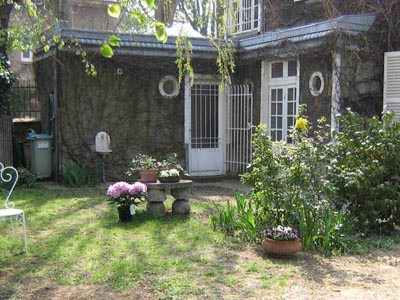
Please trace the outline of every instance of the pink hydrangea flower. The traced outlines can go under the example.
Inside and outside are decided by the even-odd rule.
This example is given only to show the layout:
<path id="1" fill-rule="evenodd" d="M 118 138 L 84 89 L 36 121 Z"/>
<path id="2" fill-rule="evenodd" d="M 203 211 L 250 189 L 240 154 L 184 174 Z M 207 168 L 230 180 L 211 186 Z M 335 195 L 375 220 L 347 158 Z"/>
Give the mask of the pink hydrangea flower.
<path id="1" fill-rule="evenodd" d="M 125 182 L 118 182 L 108 187 L 107 193 L 106 193 L 108 197 L 115 199 L 125 195 L 129 195 L 133 196 L 139 193 L 146 193 L 147 191 L 147 187 L 144 183 L 137 182 L 133 184 L 132 185 Z"/>
<path id="2" fill-rule="evenodd" d="M 120 197 L 125 194 L 128 194 L 131 185 L 125 182 L 117 182 L 109 187 L 107 191 L 107 196 L 108 196 L 115 199 Z"/>
<path id="3" fill-rule="evenodd" d="M 135 184 L 130 185 L 129 192 L 130 195 L 134 195 L 138 193 L 146 193 L 147 191 L 147 186 L 144 184 L 140 182 L 133 183 Z"/>

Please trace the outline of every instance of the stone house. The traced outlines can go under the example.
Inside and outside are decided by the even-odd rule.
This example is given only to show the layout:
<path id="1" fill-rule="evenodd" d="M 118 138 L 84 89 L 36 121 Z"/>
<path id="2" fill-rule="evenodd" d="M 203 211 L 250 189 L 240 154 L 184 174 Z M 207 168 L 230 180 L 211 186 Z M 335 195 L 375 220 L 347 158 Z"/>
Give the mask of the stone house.
<path id="1" fill-rule="evenodd" d="M 251 133 L 254 125 L 265 123 L 273 140 L 289 141 L 288 132 L 293 126 L 301 104 L 307 104 L 307 115 L 314 126 L 319 118 L 325 117 L 333 128 L 337 128 L 336 116 L 348 105 L 365 114 L 375 114 L 382 111 L 383 63 L 366 52 L 366 41 L 379 45 L 374 39 L 380 16 L 364 11 L 338 11 L 335 16 L 328 16 L 324 13 L 322 1 L 310 0 L 287 0 L 279 1 L 241 0 L 230 2 L 237 5 L 235 17 L 230 18 L 228 27 L 236 49 L 236 67 L 231 86 L 221 86 L 217 73 L 216 58 L 217 52 L 207 39 L 189 29 L 189 35 L 192 45 L 195 76 L 193 83 L 188 77 L 179 84 L 176 63 L 176 38 L 173 33 L 165 44 L 159 43 L 152 35 L 134 34 L 120 34 L 121 45 L 112 59 L 104 59 L 99 54 L 99 46 L 108 38 L 111 21 L 107 18 L 104 3 L 98 3 L 97 13 L 103 12 L 100 27 L 88 25 L 92 11 L 73 4 L 65 6 L 62 15 L 64 21 L 57 33 L 65 40 L 76 39 L 97 68 L 97 77 L 88 76 L 75 48 L 52 49 L 47 53 L 37 51 L 34 66 L 40 96 L 45 104 L 50 94 L 54 96 L 54 111 L 50 113 L 48 105 L 43 105 L 43 116 L 55 116 L 53 124 L 43 117 L 42 126 L 54 126 L 55 148 L 54 172 L 60 174 L 65 160 L 72 159 L 90 168 L 96 167 L 99 157 L 93 150 L 96 132 L 105 131 L 111 135 L 112 153 L 107 156 L 107 173 L 116 178 L 121 176 L 131 158 L 140 151 L 157 155 L 172 152 L 178 153 L 191 176 L 211 176 L 242 172 L 249 161 L 251 153 Z M 275 7 L 267 6 L 275 1 Z"/>

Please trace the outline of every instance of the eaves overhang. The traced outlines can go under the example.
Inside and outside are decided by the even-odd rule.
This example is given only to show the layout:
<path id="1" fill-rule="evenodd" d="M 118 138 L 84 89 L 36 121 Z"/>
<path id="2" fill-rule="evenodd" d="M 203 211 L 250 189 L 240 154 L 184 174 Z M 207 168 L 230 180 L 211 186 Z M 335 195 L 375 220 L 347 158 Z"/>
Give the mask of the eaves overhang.
<path id="1" fill-rule="evenodd" d="M 307 49 L 320 46 L 326 43 L 328 37 L 334 34 L 342 33 L 351 36 L 357 36 L 370 30 L 376 19 L 376 15 L 372 14 L 365 14 L 361 15 L 346 15 L 333 19 L 295 27 L 268 32 L 255 36 L 241 39 L 237 41 L 240 58 L 250 58 L 256 56 L 260 53 L 272 55 L 281 49 L 283 50 L 291 46 L 292 48 Z"/>
<path id="2" fill-rule="evenodd" d="M 112 35 L 117 35 L 120 39 L 120 46 L 115 49 L 115 55 L 130 55 L 137 56 L 160 57 L 176 57 L 176 52 L 177 48 L 176 43 L 177 37 L 168 37 L 167 43 L 163 43 L 157 40 L 154 35 L 146 34 L 126 34 L 85 30 L 72 29 L 68 28 L 57 28 L 53 34 L 59 36 L 62 40 L 76 42 L 82 49 L 96 52 L 100 52 L 100 46 Z M 207 38 L 197 38 L 189 37 L 192 47 L 192 56 L 195 58 L 200 58 L 209 59 L 216 58 L 217 54 L 217 50 Z M 74 50 L 74 47 L 65 47 L 60 51 Z M 37 51 L 38 56 L 42 52 L 42 56 L 44 55 L 43 51 Z"/>
<path id="3" fill-rule="evenodd" d="M 233 42 L 240 59 L 254 58 L 267 55 L 284 55 L 290 49 L 302 49 L 305 51 L 310 48 L 323 46 L 327 41 L 328 37 L 334 34 L 343 33 L 352 36 L 356 36 L 369 31 L 376 19 L 376 15 L 372 14 L 364 14 L 360 15 L 345 15 L 337 18 L 305 25 L 267 32 L 251 37 L 245 37 L 234 40 Z M 176 58 L 176 52 L 177 48 L 176 43 L 177 37 L 172 36 L 168 38 L 167 43 L 162 43 L 157 40 L 154 35 L 148 34 L 124 34 L 118 33 L 120 40 L 120 47 L 115 49 L 115 55 L 126 55 L 156 57 L 169 57 Z M 73 29 L 60 27 L 54 32 L 64 40 L 76 41 L 83 49 L 95 52 L 99 52 L 100 47 L 109 37 L 116 33 Z M 207 37 L 189 37 L 192 47 L 192 56 L 196 59 L 216 59 L 218 52 L 216 48 Z M 38 51 L 37 56 L 38 60 L 46 56 L 42 51 Z M 61 51 L 68 51 L 67 47 Z"/>

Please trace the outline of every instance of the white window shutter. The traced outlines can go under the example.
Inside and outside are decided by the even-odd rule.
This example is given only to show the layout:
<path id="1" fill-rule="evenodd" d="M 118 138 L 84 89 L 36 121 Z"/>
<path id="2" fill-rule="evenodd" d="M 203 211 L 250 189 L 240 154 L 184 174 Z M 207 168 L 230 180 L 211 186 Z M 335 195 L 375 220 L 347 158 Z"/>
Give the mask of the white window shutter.
<path id="1" fill-rule="evenodd" d="M 400 122 L 400 52 L 386 52 L 385 55 L 385 62 L 384 85 L 384 103 L 386 110 L 393 111 L 396 115 L 396 119 Z"/>

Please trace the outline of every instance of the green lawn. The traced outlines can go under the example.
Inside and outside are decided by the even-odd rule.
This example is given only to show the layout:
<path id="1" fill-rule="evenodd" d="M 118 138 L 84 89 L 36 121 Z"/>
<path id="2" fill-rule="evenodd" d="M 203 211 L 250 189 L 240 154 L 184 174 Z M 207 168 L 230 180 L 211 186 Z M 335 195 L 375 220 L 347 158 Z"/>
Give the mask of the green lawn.
<path id="1" fill-rule="evenodd" d="M 114 292 L 126 292 L 131 291 L 147 293 L 150 298 L 171 298 L 204 297 L 218 298 L 223 294 L 230 293 L 235 294 L 238 288 L 243 296 L 251 296 L 254 290 L 251 285 L 247 288 L 242 278 L 247 274 L 249 279 L 259 278 L 261 288 L 269 288 L 275 284 L 282 286 L 286 285 L 289 268 L 276 276 L 265 272 L 272 262 L 259 258 L 257 263 L 241 259 L 238 253 L 238 245 L 225 239 L 223 235 L 212 230 L 207 217 L 213 204 L 194 200 L 192 206 L 193 212 L 190 218 L 183 218 L 168 216 L 159 220 L 148 216 L 142 207 L 132 224 L 119 224 L 116 209 L 107 205 L 102 189 L 80 189 L 70 190 L 60 187 L 43 186 L 32 190 L 17 190 L 14 198 L 17 207 L 25 210 L 27 216 L 30 254 L 26 256 L 21 254 L 22 245 L 18 235 L 14 235 L 11 224 L 1 222 L 0 227 L 0 299 L 18 297 L 28 293 L 27 289 L 33 280 L 40 285 L 53 284 L 70 287 L 85 285 L 102 286 Z M 170 201 L 166 207 L 172 207 Z"/>
<path id="2" fill-rule="evenodd" d="M 257 247 L 243 246 L 212 230 L 208 219 L 215 201 L 227 200 L 234 192 L 217 186 L 197 188 L 191 200 L 193 212 L 189 218 L 167 217 L 158 219 L 148 216 L 142 207 L 133 223 L 127 224 L 118 223 L 117 210 L 106 203 L 103 189 L 69 189 L 53 185 L 41 185 L 31 190 L 17 189 L 14 199 L 17 207 L 25 210 L 28 223 L 29 255 L 21 254 L 22 245 L 18 229 L 16 233 L 9 222 L 0 222 L 0 299 L 180 299 L 281 299 L 297 299 L 299 295 L 312 299 L 316 295 L 323 299 L 337 296 L 337 278 L 348 278 L 341 282 L 343 291 L 354 289 L 352 285 L 358 286 L 368 284 L 361 292 L 381 288 L 383 292 L 390 289 L 390 282 L 399 282 L 400 274 L 396 261 L 400 261 L 399 239 L 377 239 L 375 245 L 367 241 L 359 246 L 364 259 L 350 256 L 329 259 L 313 254 L 302 254 L 293 259 L 278 260 L 264 257 Z M 390 277 L 387 284 L 377 285 L 379 278 Z M 365 254 L 376 248 L 382 249 L 371 257 Z M 169 200 L 166 206 L 170 209 L 172 204 Z"/>

